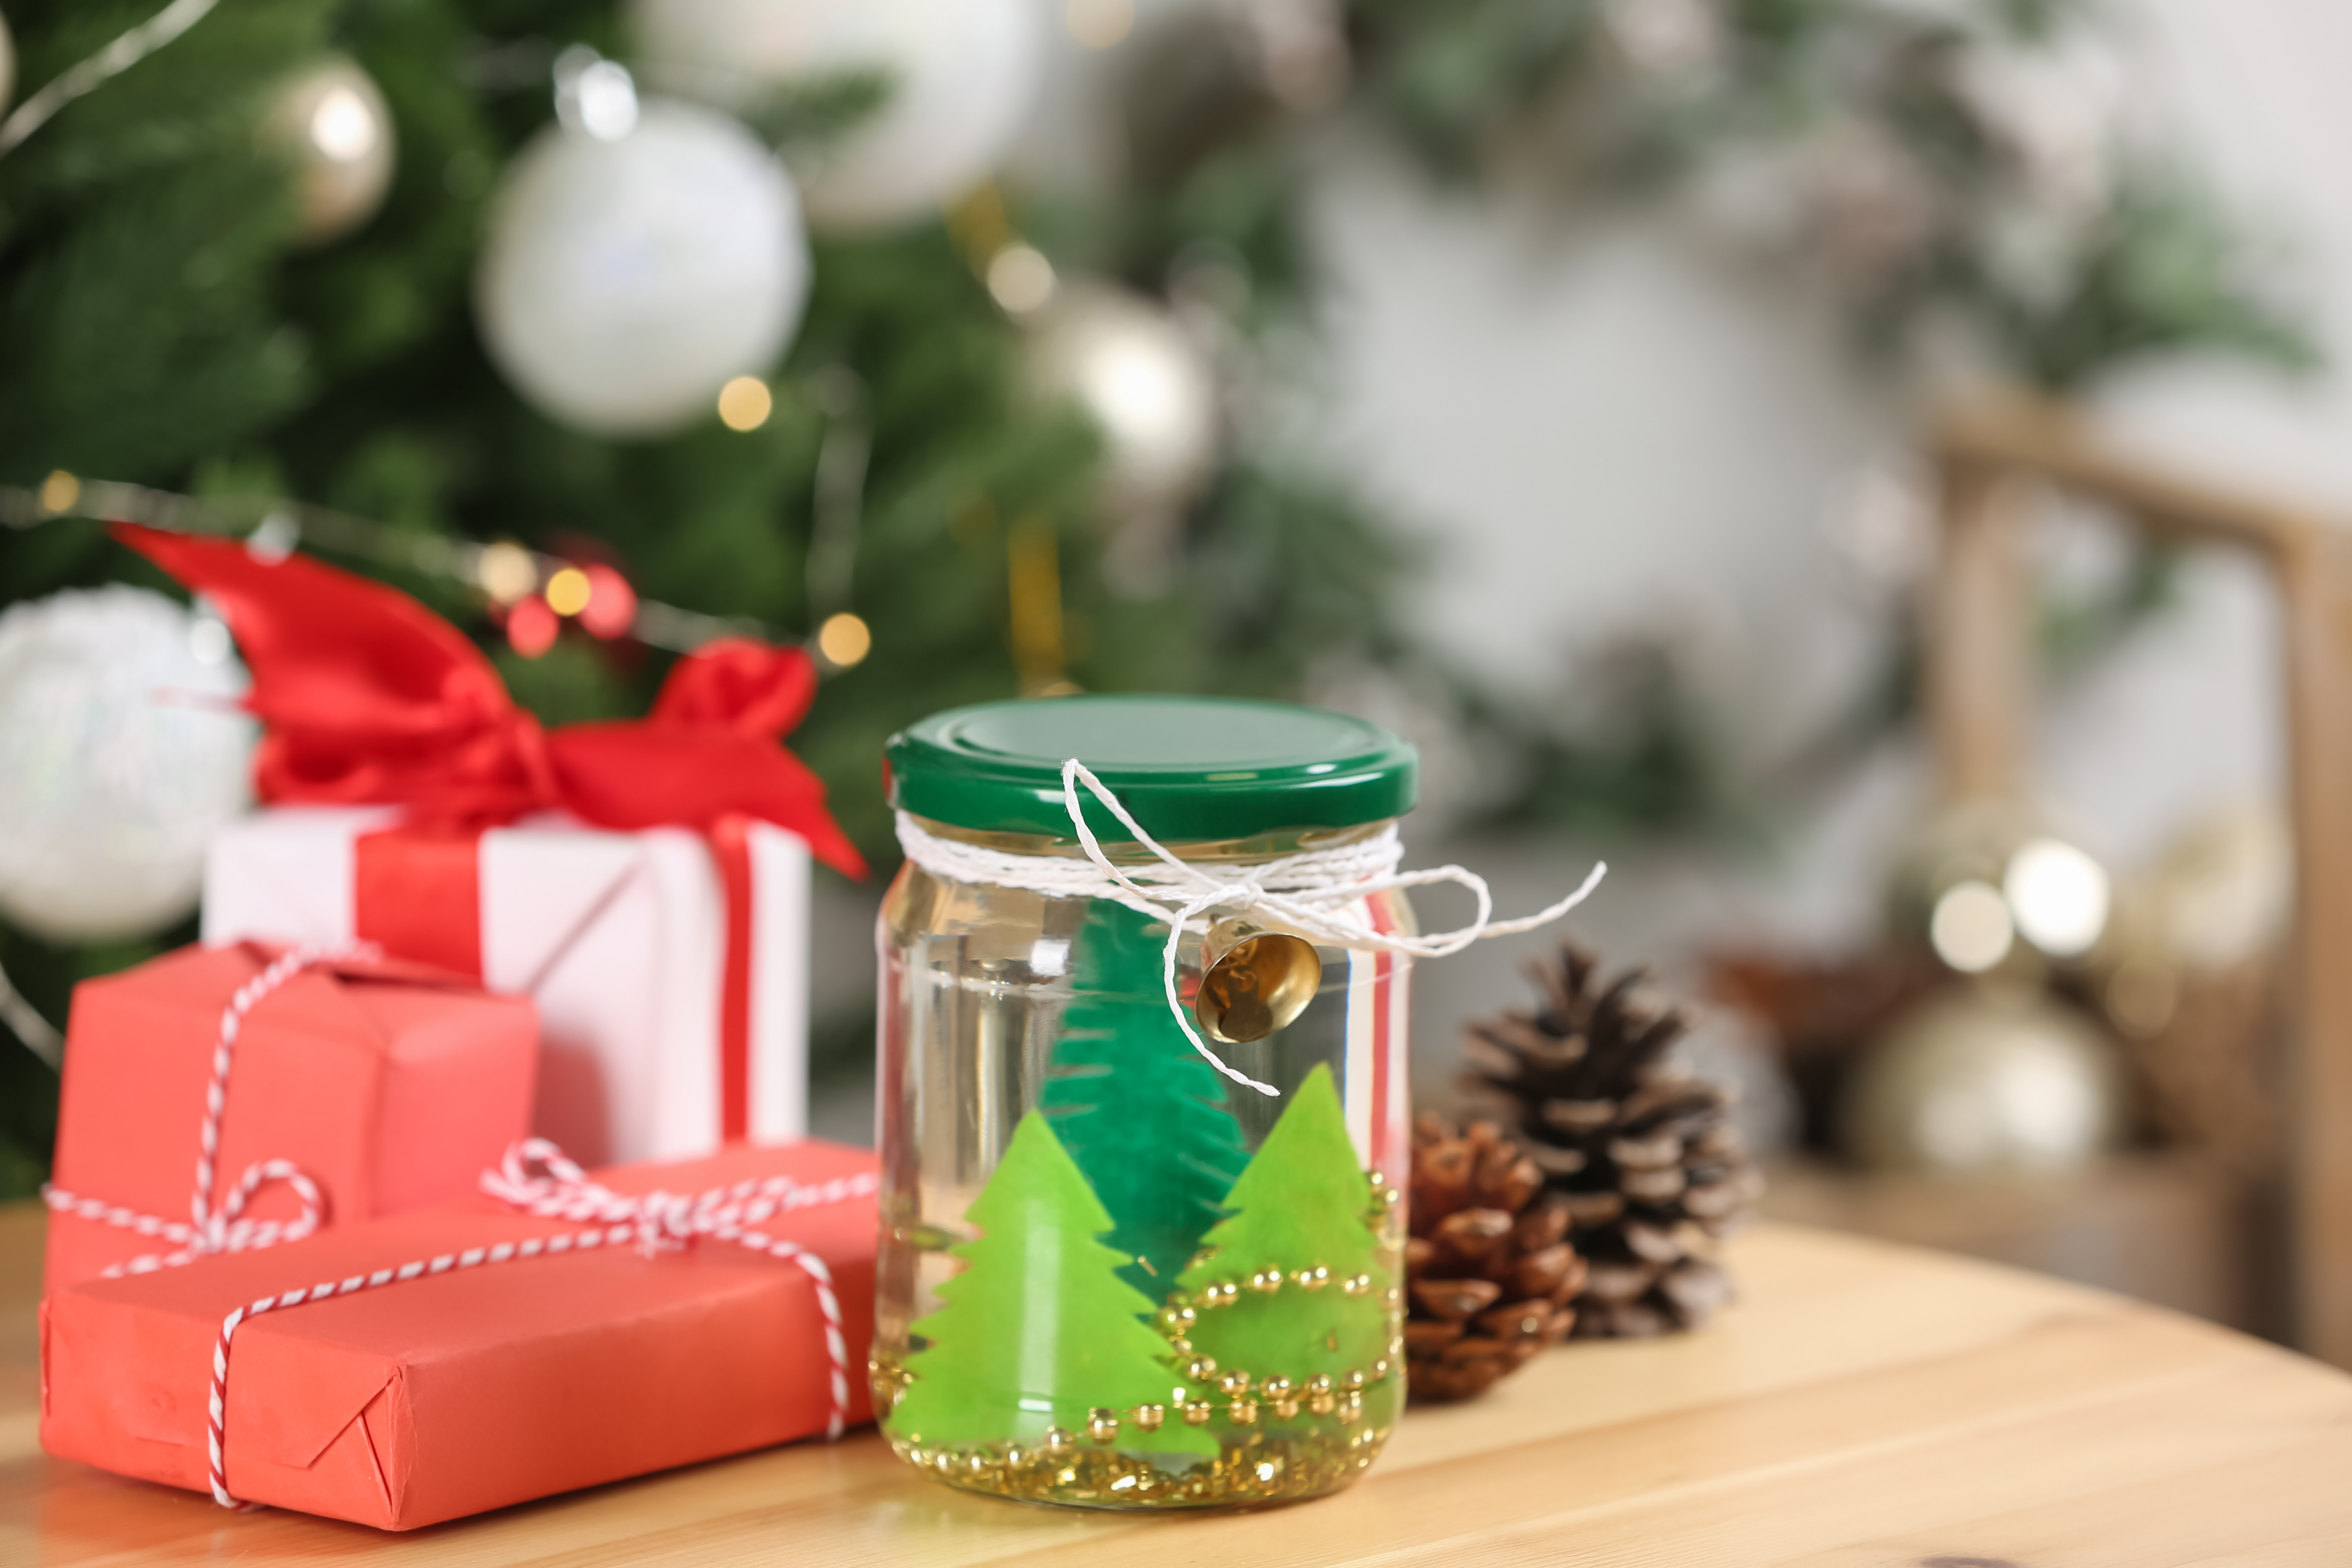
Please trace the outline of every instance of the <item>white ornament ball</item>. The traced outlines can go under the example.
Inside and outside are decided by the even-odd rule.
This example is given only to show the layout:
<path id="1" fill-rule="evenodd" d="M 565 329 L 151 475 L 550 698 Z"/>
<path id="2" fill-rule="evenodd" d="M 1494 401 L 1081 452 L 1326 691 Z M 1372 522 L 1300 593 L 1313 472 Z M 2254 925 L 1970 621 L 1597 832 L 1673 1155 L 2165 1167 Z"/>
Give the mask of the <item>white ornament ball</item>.
<path id="1" fill-rule="evenodd" d="M 2068 1170 L 2086 1165 L 2118 1144 L 2126 1129 L 2125 1086 L 2114 1047 L 2087 1022 L 2032 992 L 1969 984 L 1929 1000 L 1897 1022 L 1860 1063 L 1844 1100 L 1843 1124 L 1849 1149 L 1867 1167 L 1958 1173 Z"/>
<path id="2" fill-rule="evenodd" d="M 388 192 L 395 166 L 396 137 L 389 108 L 375 83 L 354 60 L 333 55 L 297 76 L 282 91 L 268 119 L 269 136 L 291 155 L 297 167 L 301 211 L 299 237 L 305 245 L 323 245 L 357 229 L 376 213 Z"/>
<path id="3" fill-rule="evenodd" d="M 1044 395 L 1075 401 L 1097 425 L 1107 447 L 1107 498 L 1116 512 L 1140 514 L 1178 512 L 1198 494 L 1213 471 L 1220 446 L 1220 411 L 1214 374 L 1203 352 L 1165 309 L 1129 290 L 1102 282 L 1084 281 L 1061 287 L 1049 304 L 1034 314 L 1029 355 L 1032 377 Z"/>
<path id="4" fill-rule="evenodd" d="M 817 87 L 865 73 L 881 76 L 888 92 L 881 106 L 838 140 L 795 163 L 811 224 L 824 229 L 874 230 L 929 215 L 984 180 L 1008 149 L 1036 100 L 1047 51 L 1046 11 L 1040 0 L 631 0 L 630 12 L 647 74 L 661 88 L 740 110 L 777 90 Z"/>
<path id="5" fill-rule="evenodd" d="M 476 281 L 476 310 L 490 355 L 518 390 L 550 416 L 600 436 L 641 437 L 662 433 L 713 413 L 720 389 L 737 376 L 768 372 L 788 345 L 804 307 L 811 272 L 804 232 L 793 183 L 766 148 L 735 120 L 702 106 L 654 99 L 642 103 L 632 128 L 614 138 L 550 127 L 516 158 L 496 199 Z"/>
<path id="6" fill-rule="evenodd" d="M 152 932 L 183 919 L 197 903 L 206 847 L 215 831 L 247 806 L 254 725 L 230 707 L 247 685 L 222 624 L 146 590 L 117 585 L 17 604 L 0 615 L 0 917 L 56 942 L 113 939 Z"/>

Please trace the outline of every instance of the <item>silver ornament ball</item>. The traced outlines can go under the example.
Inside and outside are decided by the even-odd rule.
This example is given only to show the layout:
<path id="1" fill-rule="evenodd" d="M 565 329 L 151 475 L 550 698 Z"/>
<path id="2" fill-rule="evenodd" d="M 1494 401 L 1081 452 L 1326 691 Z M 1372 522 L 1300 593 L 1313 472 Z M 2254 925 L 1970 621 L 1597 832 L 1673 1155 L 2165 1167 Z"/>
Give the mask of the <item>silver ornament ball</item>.
<path id="1" fill-rule="evenodd" d="M 389 108 L 375 83 L 355 61 L 336 54 L 300 72 L 281 92 L 268 121 L 270 140 L 294 160 L 299 187 L 301 242 L 312 246 L 327 244 L 361 227 L 379 210 L 389 189 L 396 162 L 396 136 Z"/>
<path id="2" fill-rule="evenodd" d="M 730 380 L 768 371 L 787 348 L 805 304 L 811 265 L 793 184 L 764 146 L 734 119 L 696 104 L 646 100 L 624 127 L 546 130 L 516 158 L 497 195 L 476 281 L 476 311 L 491 357 L 520 392 L 549 416 L 600 436 L 646 437 L 710 416 Z"/>
<path id="3" fill-rule="evenodd" d="M 1027 120 L 1042 82 L 1047 49 L 1046 12 L 1037 0 L 631 0 L 628 12 L 649 80 L 663 89 L 739 112 L 778 95 L 864 76 L 878 79 L 887 93 L 879 107 L 839 138 L 794 164 L 810 222 L 820 229 L 879 229 L 930 216 L 987 177 Z"/>
<path id="4" fill-rule="evenodd" d="M 2095 1026 L 2029 989 L 1962 984 L 1924 1003 L 1895 1024 L 1858 1065 L 1844 1099 L 1842 1121 L 1846 1145 L 1859 1162 L 1873 1168 L 1958 1173 L 2068 1170 L 2085 1165 L 2117 1145 L 2126 1129 L 2125 1088 L 2115 1049 Z"/>
<path id="5" fill-rule="evenodd" d="M 176 922 L 195 907 L 207 843 L 215 830 L 247 807 L 253 724 L 231 707 L 247 685 L 222 625 L 147 590 L 118 585 L 19 603 L 0 615 L 0 915 L 36 935 L 56 942 L 109 940 L 148 933 Z"/>
<path id="6" fill-rule="evenodd" d="M 1033 314 L 1028 356 L 1032 380 L 1044 395 L 1076 402 L 1098 427 L 1107 447 L 1108 500 L 1116 512 L 1179 511 L 1199 493 L 1213 471 L 1220 446 L 1220 411 L 1215 376 L 1205 354 L 1169 311 L 1140 295 L 1105 282 L 1084 280 L 1060 286 L 1049 303 Z"/>

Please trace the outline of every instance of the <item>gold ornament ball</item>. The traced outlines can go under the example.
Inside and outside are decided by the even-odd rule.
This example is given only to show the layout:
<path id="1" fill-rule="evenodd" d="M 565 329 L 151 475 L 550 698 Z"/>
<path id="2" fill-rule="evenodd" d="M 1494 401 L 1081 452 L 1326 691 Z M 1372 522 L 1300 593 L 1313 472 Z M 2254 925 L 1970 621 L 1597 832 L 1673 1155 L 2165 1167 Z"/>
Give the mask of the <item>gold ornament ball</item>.
<path id="1" fill-rule="evenodd" d="M 2126 1122 L 2123 1078 L 2114 1047 L 2092 1025 L 2031 989 L 1966 984 L 1932 997 L 1896 1023 L 1864 1058 L 1848 1087 L 1841 1118 L 1846 1144 L 1857 1160 L 1871 1168 L 1960 1173 L 2069 1170 L 2087 1165 L 2117 1145 Z"/>
<path id="2" fill-rule="evenodd" d="M 377 212 L 388 191 L 396 162 L 395 132 L 388 107 L 377 85 L 352 59 L 338 55 L 325 58 L 299 74 L 283 89 L 268 121 L 270 142 L 292 158 L 297 173 L 300 206 L 299 239 L 307 246 L 325 245 L 355 230 Z"/>

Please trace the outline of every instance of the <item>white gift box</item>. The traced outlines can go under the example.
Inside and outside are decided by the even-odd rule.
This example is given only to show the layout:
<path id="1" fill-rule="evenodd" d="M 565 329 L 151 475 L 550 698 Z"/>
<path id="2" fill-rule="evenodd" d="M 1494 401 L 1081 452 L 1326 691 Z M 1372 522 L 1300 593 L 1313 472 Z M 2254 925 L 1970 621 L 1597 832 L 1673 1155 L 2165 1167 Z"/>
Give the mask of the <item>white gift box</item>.
<path id="1" fill-rule="evenodd" d="M 479 976 L 488 989 L 534 998 L 544 1037 L 535 1128 L 583 1163 L 692 1158 L 715 1151 L 728 1137 L 721 1021 L 729 921 L 722 884 L 710 847 L 698 833 L 669 827 L 625 834 L 591 829 L 564 817 L 541 816 L 478 837 Z M 202 927 L 206 942 L 251 938 L 305 943 L 349 943 L 367 931 L 356 904 L 357 840 L 400 819 L 395 808 L 280 807 L 241 819 L 214 837 L 205 871 Z M 740 1131 L 756 1143 L 791 1140 L 805 1132 L 810 857 L 804 841 L 788 831 L 756 822 L 750 826 L 749 1002 Z"/>

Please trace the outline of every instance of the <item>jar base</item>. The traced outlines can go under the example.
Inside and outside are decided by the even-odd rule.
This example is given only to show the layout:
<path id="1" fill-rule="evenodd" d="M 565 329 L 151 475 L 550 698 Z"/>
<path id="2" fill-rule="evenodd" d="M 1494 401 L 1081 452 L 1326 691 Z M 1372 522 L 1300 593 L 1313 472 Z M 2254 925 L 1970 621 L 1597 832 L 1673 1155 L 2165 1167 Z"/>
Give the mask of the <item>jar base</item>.
<path id="1" fill-rule="evenodd" d="M 1012 1446 L 933 1447 L 888 1437 L 895 1454 L 924 1474 L 960 1489 L 1022 1501 L 1094 1510 L 1213 1509 L 1302 1501 L 1342 1489 L 1369 1469 L 1389 1436 L 1387 1427 L 1361 1427 L 1253 1435 L 1246 1443 L 1178 1468 L 1170 1456 L 1133 1453 L 1082 1443 L 1057 1456 Z"/>

